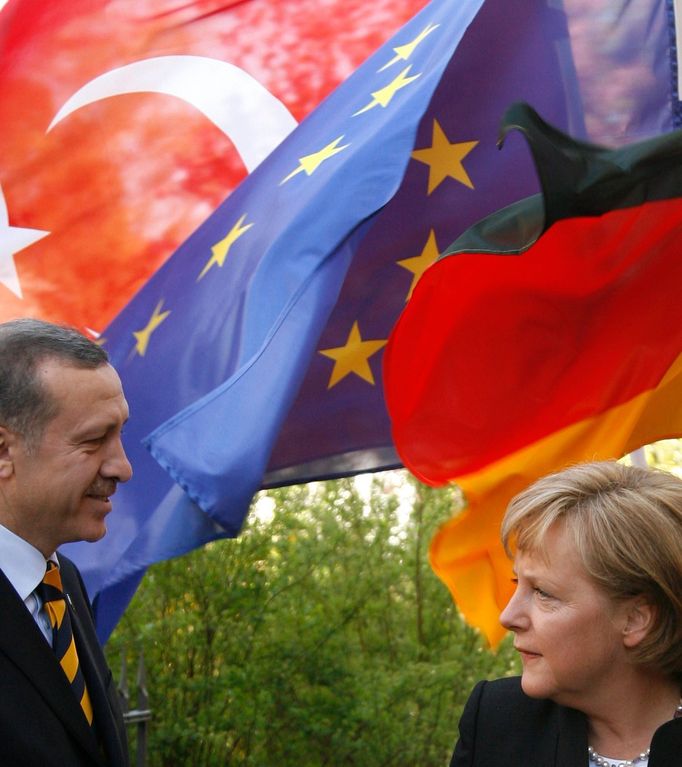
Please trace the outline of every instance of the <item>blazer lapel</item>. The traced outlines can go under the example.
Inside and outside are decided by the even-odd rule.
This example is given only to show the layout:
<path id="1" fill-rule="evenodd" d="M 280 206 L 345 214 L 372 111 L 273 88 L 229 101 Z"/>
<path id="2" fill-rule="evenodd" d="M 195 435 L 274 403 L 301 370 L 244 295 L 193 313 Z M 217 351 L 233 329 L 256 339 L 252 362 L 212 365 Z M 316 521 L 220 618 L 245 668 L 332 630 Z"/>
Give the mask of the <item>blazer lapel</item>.
<path id="1" fill-rule="evenodd" d="M 655 733 L 652 741 L 649 767 L 669 767 L 677 763 L 678 765 L 682 754 L 682 718 L 677 718 L 662 725 Z"/>
<path id="2" fill-rule="evenodd" d="M 4 616 L 0 624 L 0 651 L 20 669 L 42 698 L 62 722 L 65 728 L 92 756 L 97 763 L 101 761 L 95 737 L 85 718 L 78 702 L 51 648 L 45 640 L 30 613 L 4 574 L 0 569 L 0 615 Z"/>
<path id="3" fill-rule="evenodd" d="M 573 767 L 588 763 L 587 722 L 585 715 L 577 710 L 559 706 L 559 728 L 557 744 L 556 767 Z"/>
<path id="4" fill-rule="evenodd" d="M 87 685 L 93 707 L 95 727 L 111 767 L 128 764 L 127 745 L 121 714 L 118 719 L 111 706 L 118 705 L 118 700 L 110 700 L 110 694 L 116 697 L 117 693 L 109 689 L 112 685 L 110 672 L 102 649 L 97 638 L 85 589 L 74 566 L 64 557 L 60 557 L 64 588 L 68 596 L 69 609 L 79 660 Z"/>
<path id="5" fill-rule="evenodd" d="M 107 694 L 107 680 L 103 676 L 103 672 L 108 670 L 95 656 L 96 650 L 92 643 L 97 638 L 91 637 L 73 604 L 71 610 L 72 625 L 80 662 L 88 688 L 93 708 L 95 725 L 108 756 L 108 764 L 113 765 L 124 764 L 123 749 L 116 723 Z M 96 649 L 101 651 L 98 645 Z"/>

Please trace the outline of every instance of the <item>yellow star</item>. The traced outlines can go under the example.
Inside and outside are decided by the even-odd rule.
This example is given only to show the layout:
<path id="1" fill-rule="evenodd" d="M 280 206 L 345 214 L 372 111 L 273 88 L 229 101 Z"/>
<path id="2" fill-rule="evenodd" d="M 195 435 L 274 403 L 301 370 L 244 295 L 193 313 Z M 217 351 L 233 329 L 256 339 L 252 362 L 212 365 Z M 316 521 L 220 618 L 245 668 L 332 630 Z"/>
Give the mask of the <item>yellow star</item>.
<path id="1" fill-rule="evenodd" d="M 344 138 L 342 135 L 320 150 L 312 154 L 299 158 L 299 166 L 279 183 L 282 185 L 299 173 L 304 172 L 309 176 L 326 160 L 347 148 L 349 144 L 338 146 L 339 142 Z"/>
<path id="2" fill-rule="evenodd" d="M 463 159 L 468 155 L 479 142 L 473 141 L 454 143 L 450 143 L 437 120 L 434 120 L 432 143 L 431 147 L 413 151 L 412 158 L 429 165 L 428 195 L 438 187 L 441 182 L 449 177 L 453 178 L 471 189 L 475 188 L 462 164 Z"/>
<path id="3" fill-rule="evenodd" d="M 412 66 L 408 66 L 390 83 L 380 90 L 371 93 L 373 100 L 367 105 L 353 115 L 356 116 L 368 111 L 376 106 L 386 107 L 397 92 L 419 78 L 420 74 L 410 77 L 407 76 Z"/>
<path id="4" fill-rule="evenodd" d="M 413 279 L 405 301 L 409 300 L 418 281 L 429 266 L 438 258 L 439 252 L 434 230 L 431 228 L 427 242 L 420 256 L 413 257 L 397 261 L 398 265 L 413 273 Z"/>
<path id="5" fill-rule="evenodd" d="M 405 61 L 409 58 L 423 40 L 440 25 L 429 23 L 427 27 L 419 33 L 413 41 L 404 45 L 396 47 L 393 49 L 396 55 L 386 64 L 378 70 L 379 72 L 383 71 L 398 61 L 402 60 Z"/>
<path id="6" fill-rule="evenodd" d="M 344 346 L 321 350 L 319 353 L 336 361 L 328 385 L 328 390 L 350 373 L 354 373 L 364 380 L 371 384 L 375 383 L 368 359 L 386 344 L 388 340 L 371 340 L 363 341 L 360 334 L 358 322 L 354 323 Z"/>
<path id="7" fill-rule="evenodd" d="M 224 238 L 212 246 L 211 251 L 212 255 L 203 268 L 197 279 L 198 283 L 213 265 L 223 266 L 231 247 L 238 238 L 254 225 L 252 223 L 242 227 L 246 216 L 244 213 L 241 217 Z"/>
<path id="8" fill-rule="evenodd" d="M 162 313 L 163 300 L 161 300 L 155 308 L 145 328 L 139 331 L 133 332 L 136 342 L 135 350 L 141 356 L 145 355 L 150 339 L 151 335 L 158 327 L 170 314 L 170 309 Z"/>

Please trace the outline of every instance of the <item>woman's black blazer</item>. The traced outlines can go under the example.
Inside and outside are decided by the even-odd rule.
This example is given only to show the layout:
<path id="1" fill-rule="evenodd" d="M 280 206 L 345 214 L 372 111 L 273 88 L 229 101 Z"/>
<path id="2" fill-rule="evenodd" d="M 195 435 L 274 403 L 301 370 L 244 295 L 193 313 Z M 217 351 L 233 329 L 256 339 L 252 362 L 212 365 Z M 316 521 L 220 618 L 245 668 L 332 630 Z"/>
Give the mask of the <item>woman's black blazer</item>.
<path id="1" fill-rule="evenodd" d="M 450 767 L 538 767 L 588 767 L 587 718 L 581 713 L 546 700 L 531 699 L 522 692 L 519 676 L 488 682 L 479 682 L 474 689 L 464 709 L 459 726 L 459 738 L 451 761 Z M 658 729 L 652 742 L 649 767 L 682 767 L 682 719 L 675 719 Z"/>

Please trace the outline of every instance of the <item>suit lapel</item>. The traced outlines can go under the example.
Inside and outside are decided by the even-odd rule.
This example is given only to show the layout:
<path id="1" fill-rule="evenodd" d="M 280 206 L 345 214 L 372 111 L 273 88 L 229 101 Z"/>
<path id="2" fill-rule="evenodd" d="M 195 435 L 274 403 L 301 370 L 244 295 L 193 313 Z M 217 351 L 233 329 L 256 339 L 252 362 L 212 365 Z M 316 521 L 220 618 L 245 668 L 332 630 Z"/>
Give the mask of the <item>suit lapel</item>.
<path id="1" fill-rule="evenodd" d="M 587 722 L 585 715 L 574 709 L 559 706 L 559 715 L 558 719 L 559 729 L 557 743 L 557 752 L 556 763 L 557 767 L 576 767 L 574 766 L 588 763 Z"/>
<path id="2" fill-rule="evenodd" d="M 649 767 L 668 767 L 674 764 L 679 764 L 680 756 L 682 753 L 682 718 L 676 718 L 659 727 L 655 733 L 652 740 Z"/>
<path id="3" fill-rule="evenodd" d="M 84 718 L 82 710 L 54 653 L 45 640 L 29 611 L 0 569 L 0 615 L 4 616 L 0 624 L 0 651 L 19 668 L 54 713 L 62 722 L 64 727 L 91 755 L 96 762 L 101 762 L 94 734 Z"/>
<path id="4" fill-rule="evenodd" d="M 80 662 L 93 706 L 95 726 L 107 754 L 109 765 L 120 765 L 127 764 L 127 758 L 124 754 L 128 747 L 123 743 L 108 695 L 109 670 L 90 617 L 90 611 L 82 585 L 71 565 L 64 557 L 60 557 L 65 591 L 69 596 L 69 607 L 73 631 Z"/>

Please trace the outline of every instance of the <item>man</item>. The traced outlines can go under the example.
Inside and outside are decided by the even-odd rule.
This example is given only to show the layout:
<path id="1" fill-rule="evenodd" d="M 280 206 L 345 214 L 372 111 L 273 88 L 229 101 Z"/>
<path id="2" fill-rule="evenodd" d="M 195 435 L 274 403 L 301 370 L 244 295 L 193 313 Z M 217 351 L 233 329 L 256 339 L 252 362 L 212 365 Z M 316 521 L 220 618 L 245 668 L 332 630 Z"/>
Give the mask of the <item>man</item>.
<path id="1" fill-rule="evenodd" d="M 4 767 L 124 767 L 129 765 L 125 729 L 113 679 L 96 636 L 88 598 L 76 567 L 56 550 L 63 543 L 82 540 L 95 541 L 103 537 L 117 483 L 127 481 L 133 475 L 120 438 L 129 411 L 121 383 L 104 350 L 74 330 L 29 318 L 0 324 L 0 764 Z"/>

